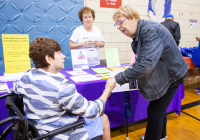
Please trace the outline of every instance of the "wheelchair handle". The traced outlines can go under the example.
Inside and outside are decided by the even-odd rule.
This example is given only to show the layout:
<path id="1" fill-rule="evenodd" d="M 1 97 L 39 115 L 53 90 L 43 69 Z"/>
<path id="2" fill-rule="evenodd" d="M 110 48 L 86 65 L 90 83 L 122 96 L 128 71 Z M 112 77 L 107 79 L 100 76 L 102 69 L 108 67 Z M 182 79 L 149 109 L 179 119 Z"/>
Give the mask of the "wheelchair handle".
<path id="1" fill-rule="evenodd" d="M 14 93 L 6 93 L 8 94 L 4 94 L 0 96 L 0 100 L 1 99 L 5 98 L 9 96 L 13 96 Z"/>

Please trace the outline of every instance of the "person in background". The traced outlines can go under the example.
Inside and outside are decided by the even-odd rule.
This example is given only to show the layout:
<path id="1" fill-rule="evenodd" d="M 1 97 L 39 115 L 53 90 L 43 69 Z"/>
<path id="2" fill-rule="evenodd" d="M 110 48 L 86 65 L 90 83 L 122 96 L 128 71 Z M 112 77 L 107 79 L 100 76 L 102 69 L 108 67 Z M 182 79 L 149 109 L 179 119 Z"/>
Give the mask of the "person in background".
<path id="1" fill-rule="evenodd" d="M 55 73 L 59 72 L 59 71 L 64 68 L 65 56 L 61 52 L 61 48 L 57 41 L 47 38 L 42 37 L 38 37 L 31 43 L 29 51 L 29 56 L 33 61 L 35 68 L 28 70 L 11 90 L 13 92 L 19 95 L 23 95 L 24 109 L 25 115 L 35 126 L 38 130 L 41 135 L 59 128 L 77 121 L 80 117 L 84 117 L 86 121 L 86 125 L 82 126 L 70 131 L 55 136 L 51 139 L 62 140 L 86 140 L 91 139 L 99 135 L 103 135 L 102 138 L 104 140 L 111 140 L 110 131 L 110 127 L 108 117 L 104 114 L 105 106 L 106 101 L 110 93 L 115 86 L 116 85 L 112 84 L 110 79 L 108 80 L 103 93 L 100 98 L 94 101 L 89 101 L 77 92 L 75 85 L 67 79 L 60 77 Z"/>
<path id="2" fill-rule="evenodd" d="M 157 22 L 148 20 L 144 20 L 140 19 L 140 15 L 130 6 L 122 6 L 114 13 L 113 18 L 115 22 L 115 26 L 125 35 L 129 37 L 133 40 L 131 44 L 132 49 L 136 55 L 136 61 L 134 64 L 124 71 L 111 78 L 112 82 L 115 84 L 117 83 L 121 85 L 136 80 L 138 81 L 138 87 L 142 96 L 147 100 L 150 101 L 147 110 L 148 121 L 146 129 L 145 136 L 141 136 L 141 140 L 164 140 L 166 137 L 167 111 L 167 109 L 175 94 L 180 84 L 184 83 L 183 79 L 187 74 L 188 66 L 181 54 L 178 48 L 176 43 L 168 30 L 163 26 Z"/>
<path id="3" fill-rule="evenodd" d="M 197 94 L 200 94 L 200 86 L 199 86 L 196 88 L 193 89 L 195 90 Z M 198 48 L 199 50 L 200 48 L 200 37 L 196 37 L 196 40 L 199 41 Z"/>
<path id="4" fill-rule="evenodd" d="M 103 48 L 105 44 L 104 41 L 104 39 L 102 35 L 100 30 L 95 26 L 93 26 L 93 22 L 95 18 L 95 11 L 92 9 L 88 7 L 83 7 L 79 12 L 78 14 L 81 21 L 83 25 L 80 26 L 75 29 L 71 36 L 69 45 L 70 49 L 83 49 L 83 48 L 87 50 L 87 54 L 89 67 L 94 66 L 100 65 L 99 54 L 99 48 Z"/>
<path id="5" fill-rule="evenodd" d="M 196 37 L 196 40 L 199 41 L 198 48 L 199 50 L 200 48 L 200 37 Z"/>
<path id="6" fill-rule="evenodd" d="M 165 21 L 161 23 L 161 24 L 167 28 L 170 32 L 174 39 L 177 45 L 178 47 L 180 42 L 181 36 L 179 23 L 175 22 L 174 19 L 173 15 L 171 14 L 167 14 L 165 17 Z"/>
<path id="7" fill-rule="evenodd" d="M 196 37 L 196 40 L 199 41 L 200 41 L 200 37 Z"/>

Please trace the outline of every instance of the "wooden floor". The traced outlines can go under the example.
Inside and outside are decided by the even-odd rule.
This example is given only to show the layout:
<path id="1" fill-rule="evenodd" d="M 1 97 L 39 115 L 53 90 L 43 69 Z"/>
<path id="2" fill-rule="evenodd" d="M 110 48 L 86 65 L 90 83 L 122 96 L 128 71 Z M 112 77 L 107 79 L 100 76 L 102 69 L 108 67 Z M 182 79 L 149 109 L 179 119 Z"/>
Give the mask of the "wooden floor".
<path id="1" fill-rule="evenodd" d="M 167 129 L 167 134 L 168 138 L 165 140 L 200 140 L 200 95 L 196 94 L 193 88 L 200 86 L 200 83 L 196 83 L 198 84 L 194 84 L 187 86 L 185 86 L 185 96 L 183 100 L 182 98 L 182 111 L 180 117 L 175 113 L 171 112 L 173 113 L 168 114 Z M 145 134 L 146 124 L 147 124 L 146 120 L 141 120 L 143 121 L 135 122 L 130 126 L 129 127 L 129 140 L 140 140 L 140 137 L 144 135 Z M 111 129 L 111 140 L 126 140 L 125 127 L 126 126 L 122 127 Z"/>

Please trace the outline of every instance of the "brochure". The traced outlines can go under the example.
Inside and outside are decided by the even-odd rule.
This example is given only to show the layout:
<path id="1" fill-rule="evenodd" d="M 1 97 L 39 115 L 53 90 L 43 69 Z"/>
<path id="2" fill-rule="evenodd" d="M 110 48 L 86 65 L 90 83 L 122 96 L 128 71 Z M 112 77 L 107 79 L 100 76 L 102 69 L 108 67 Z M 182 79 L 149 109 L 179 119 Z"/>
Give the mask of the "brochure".
<path id="1" fill-rule="evenodd" d="M 99 74 L 104 73 L 109 73 L 111 71 L 104 67 L 102 68 L 91 68 L 93 71 Z"/>
<path id="2" fill-rule="evenodd" d="M 81 75 L 70 77 L 70 79 L 72 79 L 75 83 L 84 82 L 92 81 L 101 80 L 95 76 L 91 74 L 87 74 L 85 75 Z"/>
<path id="3" fill-rule="evenodd" d="M 67 71 L 67 73 L 69 73 L 71 75 L 78 75 L 89 74 L 87 72 L 80 70 L 78 71 Z"/>
<path id="4" fill-rule="evenodd" d="M 76 71 L 84 69 L 89 69 L 87 57 L 86 49 L 75 49 L 71 50 L 71 55 L 72 61 L 73 71 Z"/>
<path id="5" fill-rule="evenodd" d="M 96 74 L 95 76 L 99 78 L 100 79 L 109 79 L 110 77 L 110 73 L 105 73 L 107 74 Z"/>
<path id="6" fill-rule="evenodd" d="M 9 91 L 7 84 L 8 83 L 0 83 L 0 93 L 7 92 Z"/>

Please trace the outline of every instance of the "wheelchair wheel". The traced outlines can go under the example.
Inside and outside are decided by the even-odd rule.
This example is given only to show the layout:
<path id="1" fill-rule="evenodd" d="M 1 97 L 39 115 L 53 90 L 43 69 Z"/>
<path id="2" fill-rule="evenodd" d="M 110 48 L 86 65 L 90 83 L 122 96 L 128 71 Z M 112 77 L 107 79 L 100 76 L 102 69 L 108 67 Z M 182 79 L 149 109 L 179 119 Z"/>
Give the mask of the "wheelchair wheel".
<path id="1" fill-rule="evenodd" d="M 3 132 L 1 136 L 0 135 L 0 140 L 6 140 L 6 136 L 7 137 L 10 132 L 11 134 L 11 130 L 12 131 L 14 126 L 16 126 L 14 124 L 10 124 Z"/>

